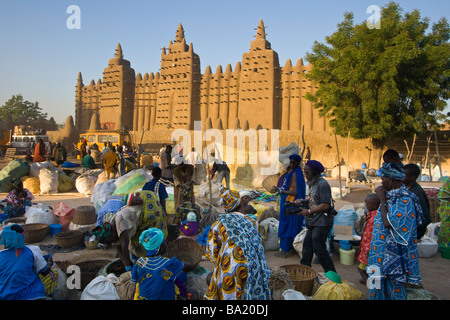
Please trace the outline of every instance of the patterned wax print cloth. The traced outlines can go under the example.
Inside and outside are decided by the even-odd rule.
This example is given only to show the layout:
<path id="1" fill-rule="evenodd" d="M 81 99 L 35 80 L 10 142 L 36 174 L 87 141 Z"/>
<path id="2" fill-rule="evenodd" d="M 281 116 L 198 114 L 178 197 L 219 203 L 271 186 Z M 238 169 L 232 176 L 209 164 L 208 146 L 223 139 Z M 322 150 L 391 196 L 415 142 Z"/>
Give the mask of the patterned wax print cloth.
<path id="1" fill-rule="evenodd" d="M 367 265 L 368 261 L 368 253 L 370 249 L 370 246 L 372 237 L 374 221 L 377 211 L 378 210 L 373 210 L 375 211 L 368 212 L 366 217 L 363 233 L 360 244 L 360 248 L 357 256 L 357 260 L 362 263 L 366 265 Z"/>
<path id="2" fill-rule="evenodd" d="M 369 254 L 369 259 L 367 268 L 369 275 L 374 271 L 376 276 L 382 276 L 374 280 L 378 283 L 369 289 L 369 298 L 372 300 L 406 300 L 406 291 L 405 287 L 406 283 L 418 285 L 420 281 L 419 268 L 419 260 L 417 248 L 417 225 L 421 223 L 423 219 L 423 213 L 418 199 L 416 195 L 408 191 L 404 185 L 398 189 L 394 189 L 387 192 L 388 218 L 391 228 L 387 229 L 383 223 L 380 211 L 378 209 L 374 222 L 373 232 Z"/>
<path id="3" fill-rule="evenodd" d="M 137 257 L 146 257 L 146 250 L 139 241 L 141 233 L 150 228 L 157 228 L 164 232 L 166 238 L 168 233 L 167 228 L 166 217 L 158 198 L 152 191 L 140 191 L 140 196 L 143 202 L 142 208 L 139 206 L 124 206 L 115 214 L 114 219 L 119 237 L 124 230 L 129 230 L 128 233 L 130 237 L 129 247 L 131 252 Z"/>
<path id="4" fill-rule="evenodd" d="M 268 281 L 270 274 L 270 270 L 267 265 L 261 236 L 258 230 L 256 222 L 240 213 L 234 212 L 220 215 L 218 219 L 211 227 L 208 237 L 205 256 L 216 264 L 212 275 L 210 284 L 204 298 L 206 300 L 271 300 L 271 293 Z"/>
<path id="5" fill-rule="evenodd" d="M 139 284 L 139 300 L 175 300 L 175 281 L 182 271 L 183 267 L 183 263 L 175 258 L 167 258 L 160 256 L 154 257 L 143 257 L 139 258 L 133 267 L 131 273 L 132 277 L 131 282 Z"/>
<path id="6" fill-rule="evenodd" d="M 438 244 L 450 244 L 450 180 L 448 177 L 444 177 L 444 182 L 439 192 L 438 197 L 440 201 L 440 205 L 438 209 L 438 213 L 440 218 L 440 227 L 438 237 Z"/>

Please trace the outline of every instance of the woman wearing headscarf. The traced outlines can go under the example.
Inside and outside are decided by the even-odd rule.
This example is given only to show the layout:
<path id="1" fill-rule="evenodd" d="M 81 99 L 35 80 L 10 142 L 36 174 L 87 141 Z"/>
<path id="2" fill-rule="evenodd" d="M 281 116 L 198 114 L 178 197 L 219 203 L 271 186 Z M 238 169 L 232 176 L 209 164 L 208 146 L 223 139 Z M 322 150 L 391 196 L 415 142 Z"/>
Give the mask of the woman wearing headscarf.
<path id="1" fill-rule="evenodd" d="M 31 200 L 35 199 L 31 192 L 27 189 L 23 187 L 23 182 L 18 178 L 13 178 L 11 181 L 13 189 L 9 192 L 5 199 L 7 204 L 6 209 L 5 207 L 4 213 L 8 214 L 9 218 L 19 217 L 24 215 L 26 210 L 26 206 L 32 206 Z"/>
<path id="2" fill-rule="evenodd" d="M 5 227 L 1 233 L 0 244 L 4 245 L 4 250 L 0 251 L 0 300 L 24 300 L 43 299 L 47 296 L 51 296 L 58 287 L 57 279 L 58 275 L 57 271 L 51 268 L 52 262 L 51 256 L 44 257 L 39 247 L 31 245 L 25 245 L 24 241 L 25 237 L 25 231 L 19 224 L 14 224 Z"/>
<path id="3" fill-rule="evenodd" d="M 139 240 L 140 243 L 146 251 L 145 256 L 138 259 L 132 269 L 131 274 L 131 282 L 136 284 L 135 300 L 175 300 L 177 291 L 185 295 L 183 283 L 188 279 L 182 270 L 193 266 L 184 263 L 175 258 L 167 258 L 162 256 L 165 250 L 164 234 L 160 229 L 154 228 L 150 228 L 141 233 Z"/>
<path id="4" fill-rule="evenodd" d="M 152 191 L 141 191 L 138 193 L 130 194 L 126 196 L 124 201 L 125 205 L 107 219 L 107 215 L 104 216 L 103 224 L 94 228 L 92 232 L 101 244 L 110 244 L 116 242 L 120 242 L 120 246 L 117 246 L 119 256 L 127 271 L 131 270 L 134 261 L 146 255 L 146 251 L 139 241 L 140 234 L 148 228 L 155 227 L 161 230 L 167 238 L 167 230 L 166 217 L 157 197 Z"/>
<path id="5" fill-rule="evenodd" d="M 257 222 L 239 212 L 240 197 L 237 191 L 221 188 L 220 202 L 227 213 L 219 215 L 218 219 L 211 226 L 208 237 L 205 256 L 215 264 L 215 268 L 211 276 L 208 289 L 204 297 L 207 300 L 271 300 L 271 294 L 268 282 L 270 271 L 266 262 L 262 238 L 258 231 Z"/>
<path id="6" fill-rule="evenodd" d="M 372 281 L 369 290 L 369 299 L 374 300 L 406 300 L 406 284 L 418 285 L 420 281 L 417 245 L 417 225 L 423 221 L 423 213 L 417 196 L 409 191 L 402 183 L 404 176 L 401 166 L 396 163 L 383 163 L 381 170 L 382 186 L 376 188 L 376 193 L 380 199 L 380 206 L 375 217 L 367 270 Z"/>
<path id="7" fill-rule="evenodd" d="M 305 163 L 304 172 L 309 190 L 309 209 L 304 209 L 299 213 L 305 217 L 305 222 L 307 229 L 303 244 L 301 264 L 311 267 L 313 254 L 316 254 L 318 260 L 325 272 L 331 271 L 336 272 L 333 261 L 330 257 L 326 244 L 329 234 L 333 225 L 334 219 L 333 215 L 327 212 L 331 205 L 332 201 L 331 189 L 327 181 L 320 175 L 326 170 L 319 161 L 314 160 L 310 160 Z M 299 200 L 295 202 L 299 204 Z"/>
<path id="8" fill-rule="evenodd" d="M 289 171 L 286 175 L 283 184 L 281 188 L 277 188 L 280 193 L 280 218 L 279 223 L 278 236 L 280 239 L 280 251 L 275 254 L 277 256 L 286 258 L 288 254 L 293 248 L 293 241 L 298 234 L 303 229 L 304 217 L 300 215 L 285 215 L 285 202 L 292 202 L 298 199 L 304 199 L 306 192 L 306 185 L 304 176 L 300 165 L 302 158 L 298 155 L 293 155 L 289 156 L 290 162 L 290 166 Z"/>

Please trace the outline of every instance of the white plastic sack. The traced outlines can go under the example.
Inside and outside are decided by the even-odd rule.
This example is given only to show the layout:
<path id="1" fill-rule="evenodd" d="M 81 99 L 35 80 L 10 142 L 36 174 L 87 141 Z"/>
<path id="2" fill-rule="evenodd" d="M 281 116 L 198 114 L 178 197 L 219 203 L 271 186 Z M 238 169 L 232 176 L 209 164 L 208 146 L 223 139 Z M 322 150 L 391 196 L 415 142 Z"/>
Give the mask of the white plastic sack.
<path id="1" fill-rule="evenodd" d="M 418 256 L 421 258 L 428 258 L 432 256 L 437 253 L 438 249 L 438 245 L 437 241 L 432 238 L 425 235 L 425 236 L 422 237 L 420 241 L 417 245 L 418 252 Z"/>
<path id="2" fill-rule="evenodd" d="M 106 203 L 107 199 L 111 196 L 116 188 L 115 181 L 115 179 L 111 179 L 103 183 L 96 184 L 93 190 L 92 196 L 90 201 L 93 203 L 100 202 Z"/>
<path id="3" fill-rule="evenodd" d="M 95 184 L 97 177 L 93 176 L 81 176 L 76 179 L 75 185 L 78 192 L 86 196 L 92 195 L 94 190 Z"/>
<path id="4" fill-rule="evenodd" d="M 303 242 L 306 235 L 307 229 L 308 228 L 303 228 L 299 234 L 294 238 L 293 244 L 293 248 L 296 250 L 300 257 L 302 257 Z"/>
<path id="5" fill-rule="evenodd" d="M 436 242 L 438 239 L 438 237 L 440 229 L 440 222 L 435 222 L 437 223 L 431 223 L 427 226 L 427 230 L 426 235 L 427 236 L 435 240 Z"/>
<path id="6" fill-rule="evenodd" d="M 282 295 L 283 295 L 284 300 L 306 300 L 305 296 L 300 292 L 292 289 L 287 289 L 289 290 L 284 291 Z"/>
<path id="7" fill-rule="evenodd" d="M 51 162 L 35 162 L 37 163 L 32 163 L 30 166 L 29 176 L 39 178 L 40 173 L 41 169 L 48 168 L 50 169 L 55 167 L 53 165 Z"/>
<path id="8" fill-rule="evenodd" d="M 40 184 L 40 188 L 41 194 L 53 194 L 58 193 L 59 180 L 58 179 L 58 171 L 45 168 L 40 170 L 39 176 Z"/>
<path id="9" fill-rule="evenodd" d="M 115 275 L 111 273 L 106 276 L 99 276 L 93 279 L 85 288 L 82 293 L 80 300 L 121 300 L 117 292 L 115 285 L 119 280 Z"/>
<path id="10" fill-rule="evenodd" d="M 27 224 L 30 223 L 40 223 L 49 225 L 53 224 L 58 223 L 58 219 L 53 213 L 50 209 L 44 209 L 32 206 L 28 207 L 26 207 L 25 217 L 27 217 Z"/>
<path id="11" fill-rule="evenodd" d="M 211 205 L 219 206 L 220 202 L 220 189 L 219 191 L 220 184 L 215 182 L 211 181 L 211 190 L 212 198 L 211 196 L 212 201 Z M 209 202 L 210 198 L 210 195 L 209 182 L 205 182 L 198 187 L 197 192 L 197 196 L 206 200 Z"/>
<path id="12" fill-rule="evenodd" d="M 292 143 L 285 147 L 280 147 L 279 150 L 279 161 L 283 166 L 284 170 L 286 170 L 290 164 L 290 161 L 289 156 L 295 154 L 299 154 L 300 150 L 300 147 L 294 142 L 292 142 Z"/>
<path id="13" fill-rule="evenodd" d="M 278 233 L 279 221 L 276 219 L 272 217 L 266 219 L 260 223 L 260 227 L 263 231 L 264 241 L 265 245 L 265 249 L 268 251 L 275 251 L 279 249 L 279 240 Z"/>

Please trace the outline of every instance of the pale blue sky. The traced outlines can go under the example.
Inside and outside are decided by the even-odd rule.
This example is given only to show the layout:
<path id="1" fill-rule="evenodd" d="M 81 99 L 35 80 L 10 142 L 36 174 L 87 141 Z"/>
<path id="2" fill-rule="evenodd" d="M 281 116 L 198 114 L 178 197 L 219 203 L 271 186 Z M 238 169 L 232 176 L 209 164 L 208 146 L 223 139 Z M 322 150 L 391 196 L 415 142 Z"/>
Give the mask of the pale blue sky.
<path id="1" fill-rule="evenodd" d="M 58 122 L 63 124 L 68 115 L 74 115 L 74 102 L 75 88 L 78 72 L 82 72 L 84 84 L 100 79 L 109 59 L 113 57 L 117 43 L 121 43 L 125 57 L 137 73 L 159 72 L 161 49 L 174 39 L 177 26 L 181 22 L 184 28 L 187 43 L 193 43 L 195 52 L 200 56 L 202 73 L 209 64 L 214 72 L 219 64 L 224 68 L 229 62 L 233 69 L 244 53 L 248 51 L 259 21 L 262 17 L 266 27 L 267 38 L 278 55 L 282 66 L 290 58 L 294 64 L 310 50 L 315 40 L 323 42 L 326 36 L 331 35 L 342 20 L 345 12 L 354 12 L 357 24 L 371 16 L 366 11 L 369 5 L 383 6 L 390 1 L 372 0 L 312 1 L 290 0 L 220 0 L 192 0 L 188 1 L 170 0 L 161 1 L 145 0 L 118 1 L 114 0 L 47 0 L 43 1 L 29 0 L 0 0 L 0 106 L 15 94 L 22 94 L 25 100 L 38 101 L 41 108 Z M 433 23 L 445 16 L 449 21 L 450 0 L 396 0 L 406 13 L 416 8 Z M 69 30 L 65 24 L 70 15 L 66 12 L 69 5 L 78 5 L 81 11 L 81 30 Z"/>

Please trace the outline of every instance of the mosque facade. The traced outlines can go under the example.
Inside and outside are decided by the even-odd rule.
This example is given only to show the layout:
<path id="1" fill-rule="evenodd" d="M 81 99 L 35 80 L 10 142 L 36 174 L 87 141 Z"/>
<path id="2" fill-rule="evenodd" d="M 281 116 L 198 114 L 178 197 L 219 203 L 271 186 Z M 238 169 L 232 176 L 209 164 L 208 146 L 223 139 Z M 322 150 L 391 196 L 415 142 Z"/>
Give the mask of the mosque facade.
<path id="1" fill-rule="evenodd" d="M 242 60 L 236 64 L 233 70 L 230 64 L 226 65 L 225 70 L 219 64 L 214 73 L 209 65 L 202 75 L 200 65 L 200 58 L 194 51 L 192 43 L 187 44 L 183 28 L 181 22 L 177 29 L 175 39 L 162 49 L 160 71 L 155 73 L 136 74 L 129 61 L 123 58 L 122 45 L 118 44 L 114 57 L 110 59 L 101 79 L 96 82 L 92 80 L 88 85 L 84 85 L 81 73 L 78 74 L 75 98 L 75 127 L 80 132 L 88 130 L 94 120 L 97 128 L 114 130 L 119 129 L 127 129 L 133 131 L 148 131 L 164 129 L 194 129 L 194 121 L 202 121 L 203 130 L 211 128 L 222 129 L 276 129 L 288 131 L 330 131 L 328 120 L 319 116 L 319 111 L 304 97 L 308 92 L 312 94 L 318 88 L 304 76 L 311 70 L 311 64 L 305 65 L 300 57 L 294 66 L 289 58 L 281 68 L 277 52 L 271 48 L 271 44 L 266 38 L 264 22 L 260 20 L 254 40 L 250 44 L 250 51 L 243 53 Z"/>

